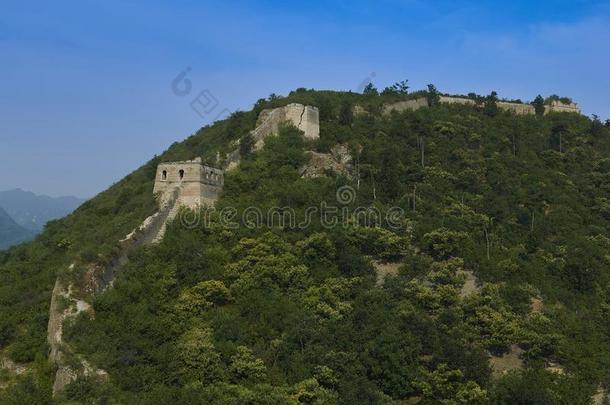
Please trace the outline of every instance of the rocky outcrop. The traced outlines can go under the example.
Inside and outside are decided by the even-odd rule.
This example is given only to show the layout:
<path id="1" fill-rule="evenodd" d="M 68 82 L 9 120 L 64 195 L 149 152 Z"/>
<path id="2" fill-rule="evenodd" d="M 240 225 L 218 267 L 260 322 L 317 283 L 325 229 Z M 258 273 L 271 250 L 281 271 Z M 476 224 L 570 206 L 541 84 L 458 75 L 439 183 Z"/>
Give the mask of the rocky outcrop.
<path id="1" fill-rule="evenodd" d="M 373 260 L 372 263 L 374 269 L 376 273 L 376 286 L 382 286 L 387 278 L 397 276 L 402 263 L 398 262 L 389 262 L 378 260 Z"/>
<path id="2" fill-rule="evenodd" d="M 592 398 L 592 405 L 602 405 L 608 403 L 607 401 L 610 401 L 610 396 L 608 392 L 604 387 L 603 385 L 599 385 L 595 393 Z"/>
<path id="3" fill-rule="evenodd" d="M 473 294 L 479 293 L 481 290 L 479 282 L 477 278 L 472 271 L 468 270 L 458 270 L 457 273 L 458 276 L 463 277 L 464 283 L 461 288 L 459 294 L 461 298 L 467 297 Z"/>
<path id="4" fill-rule="evenodd" d="M 307 152 L 308 158 L 308 162 L 300 168 L 301 177 L 306 178 L 313 178 L 326 176 L 330 173 L 351 176 L 352 172 L 352 158 L 346 145 L 337 145 L 331 149 L 331 153 L 329 154 L 315 152 L 311 151 Z"/>
<path id="5" fill-rule="evenodd" d="M 490 356 L 490 364 L 492 371 L 492 375 L 494 378 L 498 378 L 512 371 L 522 369 L 524 365 L 524 361 L 521 357 L 524 352 L 524 350 L 514 343 L 508 352 L 500 356 Z"/>
<path id="6" fill-rule="evenodd" d="M 352 109 L 352 114 L 355 116 L 362 116 L 367 115 L 369 114 L 367 110 L 365 108 L 360 105 L 354 105 Z"/>
<path id="7" fill-rule="evenodd" d="M 5 388 L 11 384 L 12 378 L 23 374 L 28 371 L 28 366 L 25 364 L 21 364 L 17 363 L 11 359 L 6 355 L 0 351 L 0 390 Z"/>

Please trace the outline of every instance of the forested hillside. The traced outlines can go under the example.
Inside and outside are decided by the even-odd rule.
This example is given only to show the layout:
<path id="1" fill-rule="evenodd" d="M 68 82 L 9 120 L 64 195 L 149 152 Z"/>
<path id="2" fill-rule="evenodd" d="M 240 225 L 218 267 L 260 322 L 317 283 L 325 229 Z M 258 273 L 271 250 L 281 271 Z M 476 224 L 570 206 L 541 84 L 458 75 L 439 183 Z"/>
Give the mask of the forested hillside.
<path id="1" fill-rule="evenodd" d="M 80 377 L 55 401 L 85 403 L 355 404 L 360 403 L 583 404 L 610 386 L 610 129 L 597 119 L 567 113 L 519 116 L 498 110 L 491 95 L 481 108 L 434 103 L 434 91 L 406 94 L 407 88 L 388 89 L 379 95 L 370 86 L 364 94 L 299 89 L 286 96 L 259 100 L 252 111 L 236 113 L 178 143 L 64 219 L 51 222 L 35 241 L 0 254 L 0 356 L 28 368 L 18 376 L 6 369 L 0 375 L 0 403 L 50 403 L 54 370 L 47 364 L 46 330 L 50 297 L 56 275 L 80 285 L 114 256 L 121 240 L 157 208 L 151 190 L 158 162 L 202 158 L 212 164 L 218 151 L 223 156 L 253 129 L 260 110 L 295 102 L 320 108 L 320 140 L 308 141 L 294 127 L 286 127 L 257 153 L 243 146 L 241 166 L 225 174 L 224 192 L 214 212 L 183 212 L 169 228 L 162 243 L 135 250 L 110 289 L 94 294 L 93 307 L 65 326 L 66 342 L 95 368 L 107 371 L 108 378 Z M 325 176 L 307 179 L 301 175 L 312 151 L 327 153 L 339 143 L 350 151 L 351 161 L 344 173 L 327 171 Z M 290 207 L 299 224 L 311 217 L 306 227 L 239 221 L 251 206 L 265 213 L 274 207 Z M 426 94 L 433 107 L 383 115 L 383 104 Z M 344 220 L 331 227 L 318 215 L 308 216 L 308 207 L 320 207 L 322 202 L 337 206 Z M 393 216 L 393 221 L 364 221 L 359 210 Z M 337 190 L 353 190 L 353 198 L 338 201 Z M 229 225 L 219 212 L 233 212 L 236 224 Z"/>

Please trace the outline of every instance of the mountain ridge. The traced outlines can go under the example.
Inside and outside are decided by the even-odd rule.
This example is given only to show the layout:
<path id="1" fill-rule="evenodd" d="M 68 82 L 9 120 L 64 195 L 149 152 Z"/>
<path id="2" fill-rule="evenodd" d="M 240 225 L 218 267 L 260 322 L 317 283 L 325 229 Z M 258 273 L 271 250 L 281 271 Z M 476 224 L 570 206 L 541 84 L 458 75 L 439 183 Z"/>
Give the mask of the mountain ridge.
<path id="1" fill-rule="evenodd" d="M 74 210 L 86 200 L 71 196 L 52 197 L 44 195 L 40 195 L 17 188 L 15 189 L 0 191 L 0 205 L 18 224 L 32 232 L 37 233 L 41 232 L 48 221 L 64 217 Z"/>
<path id="2" fill-rule="evenodd" d="M 6 249 L 10 247 L 27 241 L 33 238 L 34 234 L 16 223 L 2 207 L 0 207 L 0 250 Z"/>

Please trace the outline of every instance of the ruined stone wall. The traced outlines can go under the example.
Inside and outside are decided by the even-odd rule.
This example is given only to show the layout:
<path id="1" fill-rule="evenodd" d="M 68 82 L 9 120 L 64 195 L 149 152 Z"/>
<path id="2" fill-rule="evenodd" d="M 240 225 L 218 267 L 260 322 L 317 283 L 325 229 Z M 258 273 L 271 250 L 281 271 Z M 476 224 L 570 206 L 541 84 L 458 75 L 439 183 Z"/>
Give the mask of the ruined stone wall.
<path id="1" fill-rule="evenodd" d="M 345 144 L 341 144 L 333 147 L 330 154 L 311 151 L 307 151 L 308 161 L 299 170 L 302 178 L 311 178 L 324 177 L 330 173 L 334 173 L 340 175 L 344 175 L 349 178 L 353 178 L 353 169 L 352 158 L 348 146 Z"/>
<path id="2" fill-rule="evenodd" d="M 307 139 L 319 139 L 319 112 L 318 108 L 295 103 L 291 103 L 283 107 L 272 109 L 266 109 L 261 112 L 257 121 L 257 126 L 252 133 L 257 144 L 269 135 L 278 133 L 281 124 L 290 123 L 302 131 Z"/>
<path id="3" fill-rule="evenodd" d="M 428 104 L 427 98 L 424 97 L 416 99 L 396 102 L 397 103 L 388 104 L 383 106 L 383 115 L 389 114 L 393 111 L 401 112 L 404 111 L 413 111 L 417 110 L 421 108 L 425 108 L 429 107 Z"/>
<path id="4" fill-rule="evenodd" d="M 574 113 L 580 114 L 581 112 L 579 108 L 576 103 L 565 104 L 558 100 L 554 100 L 550 104 L 545 106 L 545 114 L 557 112 Z"/>
<path id="5" fill-rule="evenodd" d="M 319 112 L 318 108 L 310 106 L 306 106 L 305 111 L 302 117 L 299 127 L 304 133 L 305 138 L 314 140 L 319 139 L 320 133 L 319 118 Z"/>
<path id="6" fill-rule="evenodd" d="M 444 96 L 440 96 L 440 100 L 439 98 L 440 103 L 449 104 L 458 104 L 474 106 L 476 105 L 476 101 L 468 98 Z"/>
<path id="7" fill-rule="evenodd" d="M 530 104 L 523 104 L 506 102 L 498 101 L 497 105 L 499 109 L 512 112 L 518 115 L 535 115 L 535 107 Z"/>
<path id="8" fill-rule="evenodd" d="M 383 114 L 386 115 L 394 111 L 398 112 L 411 110 L 412 111 L 428 107 L 427 98 L 420 98 L 412 100 L 402 101 L 383 105 Z M 511 112 L 518 115 L 535 115 L 535 108 L 532 104 L 502 101 L 497 101 L 497 107 L 501 110 Z M 580 114 L 581 112 L 576 103 L 565 104 L 557 100 L 553 100 L 550 104 L 545 106 L 545 114 L 556 112 L 575 113 Z M 479 104 L 473 99 L 462 97 L 444 96 L 440 96 L 439 100 L 441 104 L 460 105 L 465 105 L 475 107 Z M 362 115 L 367 112 L 360 106 L 356 105 L 353 109 L 354 115 Z"/>
<path id="9" fill-rule="evenodd" d="M 317 107 L 309 106 L 305 106 L 301 104 L 292 103 L 285 106 L 272 109 L 266 109 L 260 112 L 255 129 L 250 133 L 254 140 L 254 151 L 262 149 L 266 138 L 271 135 L 278 134 L 281 125 L 290 124 L 303 131 L 305 139 L 319 139 L 319 111 Z M 241 159 L 239 148 L 239 144 L 236 144 L 236 149 L 227 154 L 223 166 L 225 170 L 230 170 L 238 166 Z"/>

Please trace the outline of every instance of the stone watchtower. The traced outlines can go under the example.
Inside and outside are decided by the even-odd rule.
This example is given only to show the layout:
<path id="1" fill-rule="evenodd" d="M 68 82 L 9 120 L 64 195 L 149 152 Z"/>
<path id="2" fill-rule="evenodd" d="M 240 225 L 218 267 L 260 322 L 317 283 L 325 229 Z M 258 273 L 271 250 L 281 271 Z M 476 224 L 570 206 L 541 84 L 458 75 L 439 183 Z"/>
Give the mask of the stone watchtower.
<path id="1" fill-rule="evenodd" d="M 212 206 L 218 198 L 224 182 L 224 176 L 222 170 L 203 165 L 200 157 L 190 161 L 166 162 L 158 165 L 153 193 L 159 196 L 161 206 L 169 201 L 176 192 L 178 193 L 177 202 L 180 206 L 185 206 L 191 208 L 196 208 L 202 206 Z"/>

